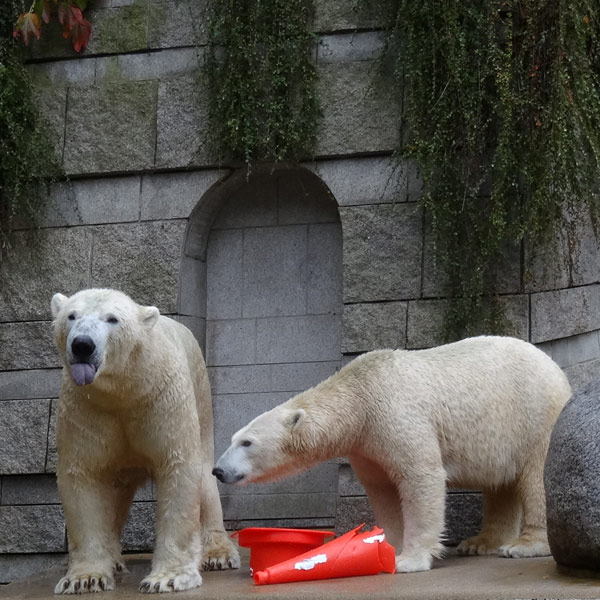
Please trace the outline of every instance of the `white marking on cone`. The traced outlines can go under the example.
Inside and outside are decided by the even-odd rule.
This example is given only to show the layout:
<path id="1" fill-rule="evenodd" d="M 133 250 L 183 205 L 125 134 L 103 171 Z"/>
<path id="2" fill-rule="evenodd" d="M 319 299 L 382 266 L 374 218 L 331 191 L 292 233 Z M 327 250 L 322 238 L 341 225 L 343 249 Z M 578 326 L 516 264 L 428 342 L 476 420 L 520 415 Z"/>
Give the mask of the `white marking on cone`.
<path id="1" fill-rule="evenodd" d="M 326 554 L 320 554 L 313 557 L 305 559 L 299 562 L 295 563 L 295 570 L 310 570 L 314 568 L 318 564 L 322 564 L 327 562 L 327 558 Z"/>

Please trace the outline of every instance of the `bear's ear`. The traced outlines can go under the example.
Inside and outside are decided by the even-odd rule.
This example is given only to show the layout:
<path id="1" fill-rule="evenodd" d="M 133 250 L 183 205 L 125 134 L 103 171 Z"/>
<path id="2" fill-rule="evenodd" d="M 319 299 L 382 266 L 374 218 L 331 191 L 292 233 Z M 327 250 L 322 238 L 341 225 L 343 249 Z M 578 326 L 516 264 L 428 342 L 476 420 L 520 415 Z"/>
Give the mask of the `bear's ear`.
<path id="1" fill-rule="evenodd" d="M 303 409 L 296 409 L 292 414 L 288 416 L 286 420 L 286 424 L 291 431 L 297 428 L 302 424 L 306 417 L 306 411 Z"/>
<path id="2" fill-rule="evenodd" d="M 147 307 L 140 307 L 139 314 L 141 323 L 150 329 L 156 324 L 160 315 L 159 309 L 153 306 Z"/>
<path id="3" fill-rule="evenodd" d="M 53 318 L 56 318 L 69 299 L 68 297 L 59 293 L 55 293 L 51 300 L 51 311 Z"/>

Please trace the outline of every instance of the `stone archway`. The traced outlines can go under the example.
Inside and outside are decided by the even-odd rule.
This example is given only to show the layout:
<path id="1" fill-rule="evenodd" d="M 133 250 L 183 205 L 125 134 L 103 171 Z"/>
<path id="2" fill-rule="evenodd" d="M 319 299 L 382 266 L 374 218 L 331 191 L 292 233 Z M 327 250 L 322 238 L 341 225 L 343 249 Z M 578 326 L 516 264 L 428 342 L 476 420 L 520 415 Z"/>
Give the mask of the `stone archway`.
<path id="1" fill-rule="evenodd" d="M 231 434 L 255 416 L 319 382 L 337 370 L 341 363 L 342 283 L 342 231 L 336 202 L 320 179 L 305 169 L 278 168 L 260 170 L 251 174 L 236 173 L 207 193 L 192 216 L 186 250 L 188 265 L 184 270 L 187 299 L 182 288 L 182 303 L 195 303 L 205 335 L 205 356 L 211 379 L 215 424 L 215 454 L 219 454 L 227 447 Z M 335 521 L 339 465 L 327 462 L 293 479 L 266 485 L 251 485 L 243 488 L 221 487 L 225 517 L 232 527 L 263 523 L 292 526 L 332 526 Z"/>

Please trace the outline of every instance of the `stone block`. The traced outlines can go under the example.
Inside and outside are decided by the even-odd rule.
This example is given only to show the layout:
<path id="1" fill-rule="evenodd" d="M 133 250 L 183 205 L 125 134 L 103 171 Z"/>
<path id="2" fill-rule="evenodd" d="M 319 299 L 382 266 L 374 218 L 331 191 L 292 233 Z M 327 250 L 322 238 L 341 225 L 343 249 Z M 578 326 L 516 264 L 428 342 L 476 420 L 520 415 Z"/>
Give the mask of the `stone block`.
<path id="1" fill-rule="evenodd" d="M 198 83 L 198 78 L 184 77 L 160 82 L 158 92 L 158 126 L 156 148 L 156 168 L 199 166 L 217 163 L 212 155 L 207 141 L 209 136 L 208 121 L 208 95 L 205 89 Z"/>
<path id="2" fill-rule="evenodd" d="M 2 482 L 2 488 L 1 505 L 31 505 L 60 504 L 60 499 L 57 486 L 56 477 L 52 475 L 15 475 L 11 476 L 4 476 Z"/>
<path id="3" fill-rule="evenodd" d="M 454 492 L 447 494 L 446 500 L 445 523 L 446 525 L 443 543 L 447 546 L 456 546 L 462 541 L 477 534 L 481 530 L 483 513 L 483 505 L 481 493 L 458 493 Z"/>
<path id="4" fill-rule="evenodd" d="M 341 535 L 356 527 L 359 523 L 365 523 L 365 530 L 372 529 L 376 524 L 370 504 L 366 496 L 344 496 L 338 498 L 337 505 L 335 523 L 335 529 L 336 535 Z"/>
<path id="5" fill-rule="evenodd" d="M 243 230 L 212 230 L 208 239 L 207 254 L 207 319 L 233 319 L 242 317 L 242 300 Z"/>
<path id="6" fill-rule="evenodd" d="M 55 346 L 51 323 L 44 321 L 31 322 L 0 323 L 0 370 L 16 370 L 40 368 L 53 368 L 62 366 Z"/>
<path id="7" fill-rule="evenodd" d="M 156 139 L 157 99 L 157 81 L 138 81 L 69 88 L 65 138 L 64 167 L 68 174 L 111 172 L 119 172 L 146 169 L 153 167 Z"/>
<path id="8" fill-rule="evenodd" d="M 0 264 L 0 320 L 5 321 L 38 320 L 51 318 L 50 303 L 53 293 L 59 292 L 69 295 L 88 286 L 92 237 L 89 228 L 69 228 L 67 229 L 46 229 L 16 232 L 11 237 L 11 248 Z M 28 367 L 33 368 L 57 365 L 32 362 Z M 29 325 L 34 328 L 47 327 L 38 323 Z"/>
<path id="9" fill-rule="evenodd" d="M 423 283 L 422 298 L 451 296 L 451 287 L 443 263 L 439 259 L 433 233 L 428 225 L 426 225 L 423 258 Z M 505 248 L 503 255 L 496 263 L 492 275 L 495 279 L 495 291 L 500 294 L 514 294 L 519 292 L 521 288 L 521 246 L 514 246 Z"/>
<path id="10" fill-rule="evenodd" d="M 66 545 L 65 524 L 62 509 L 59 505 L 33 505 L 31 506 L 0 506 L 0 530 L 4 533 L 0 538 L 0 553 L 31 553 L 54 552 L 66 552 Z"/>
<path id="11" fill-rule="evenodd" d="M 450 300 L 444 299 L 440 300 L 420 300 L 408 303 L 407 331 L 407 349 L 415 349 L 433 347 L 444 343 L 444 329 L 445 319 L 450 306 Z M 504 311 L 505 325 L 503 334 L 528 340 L 529 335 L 529 312 L 528 307 L 529 295 L 508 295 L 498 298 Z M 474 335 L 490 334 L 483 329 L 472 334 Z"/>
<path id="12" fill-rule="evenodd" d="M 262 363 L 332 361 L 340 359 L 341 337 L 341 320 L 338 315 L 309 315 L 305 316 L 275 317 L 256 320 L 256 362 Z"/>
<path id="13" fill-rule="evenodd" d="M 524 288 L 526 292 L 537 292 L 567 288 L 570 284 L 570 271 L 569 244 L 566 232 L 558 230 L 551 240 L 534 245 L 530 243 L 525 243 L 524 267 Z"/>
<path id="14" fill-rule="evenodd" d="M 339 481 L 338 492 L 339 496 L 366 496 L 365 490 L 352 468 L 349 464 L 339 466 Z"/>
<path id="15" fill-rule="evenodd" d="M 220 367 L 209 367 L 209 374 L 213 394 L 227 394 L 269 392 L 280 392 L 297 393 L 305 390 L 319 383 L 336 372 L 339 368 L 339 360 L 330 362 L 298 363 Z"/>
<path id="16" fill-rule="evenodd" d="M 208 369 L 212 392 L 214 395 L 263 392 L 272 392 L 271 373 L 272 365 L 247 365 L 245 366 L 234 366 L 212 367 Z"/>
<path id="17" fill-rule="evenodd" d="M 177 315 L 172 317 L 175 320 L 181 323 L 190 329 L 197 341 L 201 349 L 204 356 L 206 355 L 206 319 L 202 318 L 182 315 Z"/>
<path id="18" fill-rule="evenodd" d="M 278 179 L 276 174 L 268 173 L 256 173 L 250 175 L 247 181 L 241 183 L 224 203 L 218 213 L 212 226 L 213 229 L 226 229 L 246 227 L 255 227 L 274 226 L 278 224 Z"/>
<path id="19" fill-rule="evenodd" d="M 329 377 L 339 370 L 341 365 L 340 359 L 332 361 L 279 364 L 271 364 L 271 383 L 273 391 L 300 392 L 316 385 Z"/>
<path id="20" fill-rule="evenodd" d="M 205 262 L 190 257 L 184 256 L 181 263 L 179 313 L 183 315 L 205 318 L 207 313 L 206 307 L 207 301 L 207 266 Z"/>
<path id="21" fill-rule="evenodd" d="M 6 584 L 19 579 L 26 578 L 37 575 L 45 571 L 54 567 L 60 567 L 66 571 L 68 556 L 66 553 L 54 553 L 52 554 L 8 554 L 0 555 L 0 584 Z"/>
<path id="22" fill-rule="evenodd" d="M 388 205 L 377 205 L 340 208 L 343 232 L 344 303 L 384 300 L 396 300 L 414 298 L 420 295 L 421 281 L 422 228 L 420 211 L 414 204 L 400 204 Z"/>
<path id="23" fill-rule="evenodd" d="M 297 226 L 248 228 L 244 230 L 243 249 L 242 316 L 246 318 L 259 317 L 300 315 L 306 313 L 307 283 L 306 260 L 308 228 L 305 224 Z"/>
<path id="24" fill-rule="evenodd" d="M 151 48 L 175 48 L 181 46 L 197 46 L 206 44 L 206 35 L 204 26 L 206 6 L 206 0 L 168 0 L 168 1 L 151 3 L 149 7 L 148 44 Z"/>
<path id="25" fill-rule="evenodd" d="M 547 529 L 551 552 L 561 570 L 566 569 L 568 573 L 589 576 L 585 571 L 593 571 L 596 577 L 600 575 L 600 506 L 598 502 L 600 495 L 600 448 L 598 444 L 600 437 L 600 425 L 597 416 L 600 393 L 600 380 L 596 378 L 573 395 L 559 416 L 552 433 L 544 471 L 544 483 L 546 494 Z"/>
<path id="26" fill-rule="evenodd" d="M 361 29 L 382 28 L 387 26 L 387 17 L 385 5 L 377 4 L 378 10 L 373 10 L 372 5 L 347 2 L 346 0 L 318 0 L 315 4 L 314 24 L 313 25 L 314 31 L 323 32 L 342 30 L 352 31 L 356 29 Z M 383 8 L 379 11 L 380 6 Z"/>
<path id="27" fill-rule="evenodd" d="M 330 493 L 303 494 L 243 495 L 225 495 L 221 497 L 224 515 L 224 519 L 228 520 L 249 519 L 312 518 L 334 517 L 336 511 L 336 504 L 337 494 Z"/>
<path id="28" fill-rule="evenodd" d="M 189 218 L 192 211 L 211 187 L 227 175 L 228 170 L 211 170 L 179 173 L 168 173 L 144 175 L 142 179 L 141 204 L 141 220 L 155 220 Z"/>
<path id="29" fill-rule="evenodd" d="M 58 456 L 56 434 L 58 403 L 58 399 L 54 399 L 51 401 L 50 418 L 47 437 L 47 450 L 45 466 L 45 472 L 50 473 L 55 473 L 57 464 Z"/>
<path id="30" fill-rule="evenodd" d="M 156 539 L 155 534 L 156 510 L 154 502 L 134 502 L 131 507 L 128 519 L 123 529 L 121 537 L 121 543 L 123 551 L 152 551 L 154 547 Z"/>
<path id="31" fill-rule="evenodd" d="M 385 39 L 385 33 L 381 31 L 372 31 L 368 32 L 359 32 L 345 33 L 333 35 L 326 35 L 319 38 L 317 49 L 317 59 L 318 63 L 333 62 L 372 61 L 379 57 L 384 47 Z"/>
<path id="32" fill-rule="evenodd" d="M 277 173 L 277 202 L 278 223 L 282 225 L 326 223 L 334 223 L 339 222 L 339 217 L 337 205 L 326 186 L 316 177 L 303 170 L 285 170 Z"/>
<path id="33" fill-rule="evenodd" d="M 147 0 L 139 0 L 132 4 L 122 5 L 113 8 L 93 9 L 86 12 L 86 17 L 92 24 L 92 31 L 86 53 L 91 54 L 117 54 L 145 49 L 148 45 L 148 17 L 149 9 Z"/>
<path id="34" fill-rule="evenodd" d="M 198 52 L 197 48 L 178 48 L 138 54 L 124 54 L 113 56 L 97 58 L 96 75 L 96 83 L 120 80 L 136 81 L 165 79 L 184 76 L 197 73 L 199 65 Z"/>
<path id="35" fill-rule="evenodd" d="M 309 224 L 308 231 L 307 285 L 306 310 L 308 314 L 342 314 L 342 230 L 339 221 L 335 223 Z"/>
<path id="36" fill-rule="evenodd" d="M 538 344 L 538 347 L 548 354 L 561 368 L 564 368 L 600 358 L 600 347 L 599 330 L 590 332 Z"/>
<path id="37" fill-rule="evenodd" d="M 600 360 L 591 360 L 564 368 L 564 370 L 573 391 L 576 391 L 597 377 L 600 372 Z"/>
<path id="38" fill-rule="evenodd" d="M 367 158 L 351 158 L 321 161 L 306 164 L 307 168 L 314 172 L 327 186 L 339 206 L 366 205 L 382 203 L 403 202 L 407 200 L 407 176 L 402 167 L 397 165 L 391 157 L 369 157 Z"/>
<path id="39" fill-rule="evenodd" d="M 57 397 L 59 393 L 62 369 L 44 369 L 38 370 L 6 371 L 0 373 L 0 400 L 13 400 Z"/>
<path id="40" fill-rule="evenodd" d="M 61 182 L 53 185 L 48 200 L 45 204 L 40 219 L 40 226 L 52 227 L 112 223 L 138 221 L 140 214 L 140 177 L 129 177 L 75 180 L 67 182 Z"/>
<path id="41" fill-rule="evenodd" d="M 304 529 L 314 529 L 333 530 L 335 517 L 317 518 L 312 518 L 294 518 L 272 519 L 252 519 L 228 520 L 224 521 L 226 530 L 229 531 L 236 531 L 248 527 L 268 527 Z"/>
<path id="42" fill-rule="evenodd" d="M 46 459 L 47 436 L 50 414 L 50 400 L 46 399 L 6 401 L 0 402 L 0 474 L 43 473 Z"/>
<path id="43" fill-rule="evenodd" d="M 347 353 L 363 352 L 378 349 L 387 348 L 396 349 L 405 347 L 406 343 L 407 313 L 407 302 L 388 302 L 384 303 L 362 304 L 344 305 L 342 348 L 342 352 Z"/>
<path id="44" fill-rule="evenodd" d="M 59 163 L 63 160 L 63 151 L 65 143 L 65 124 L 67 108 L 67 88 L 60 86 L 54 86 L 50 87 L 40 87 L 34 88 L 34 93 L 37 100 L 36 105 L 42 117 L 45 121 L 48 132 L 51 137 L 55 151 L 56 156 Z"/>
<path id="45" fill-rule="evenodd" d="M 574 221 L 575 230 L 570 237 L 571 257 L 571 285 L 585 285 L 598 282 L 600 279 L 600 248 L 599 239 L 596 235 L 588 213 L 583 211 Z"/>
<path id="46" fill-rule="evenodd" d="M 371 152 L 393 151 L 398 146 L 400 115 L 399 103 L 392 98 L 389 86 L 385 88 L 383 82 L 379 81 L 374 61 L 355 61 L 353 62 L 332 62 L 321 64 L 318 68 L 319 77 L 316 88 L 316 93 L 321 102 L 323 112 L 316 147 L 316 155 L 321 156 Z"/>
<path id="47" fill-rule="evenodd" d="M 124 291 L 140 304 L 157 306 L 163 313 L 177 313 L 178 285 L 180 275 L 182 251 L 187 222 L 183 220 L 173 220 L 125 225 L 110 225 L 94 228 L 93 241 L 94 245 L 91 272 L 91 284 L 95 287 L 112 287 Z"/>
<path id="48" fill-rule="evenodd" d="M 215 457 L 219 457 L 229 446 L 232 435 L 255 417 L 287 400 L 290 395 L 284 392 L 277 393 L 239 394 L 219 395 L 213 394 L 214 433 L 215 443 Z"/>
<path id="49" fill-rule="evenodd" d="M 537 343 L 575 335 L 599 329 L 600 325 L 600 285 L 586 286 L 556 291 L 536 293 L 531 295 L 531 342 Z"/>
<path id="50" fill-rule="evenodd" d="M 94 83 L 96 68 L 96 59 L 87 57 L 74 60 L 64 60 L 30 64 L 27 66 L 32 82 L 37 88 L 56 86 L 89 85 Z"/>
<path id="51" fill-rule="evenodd" d="M 254 364 L 256 355 L 256 319 L 232 319 L 221 321 L 207 321 L 206 360 L 208 366 L 218 366 L 233 365 Z"/>

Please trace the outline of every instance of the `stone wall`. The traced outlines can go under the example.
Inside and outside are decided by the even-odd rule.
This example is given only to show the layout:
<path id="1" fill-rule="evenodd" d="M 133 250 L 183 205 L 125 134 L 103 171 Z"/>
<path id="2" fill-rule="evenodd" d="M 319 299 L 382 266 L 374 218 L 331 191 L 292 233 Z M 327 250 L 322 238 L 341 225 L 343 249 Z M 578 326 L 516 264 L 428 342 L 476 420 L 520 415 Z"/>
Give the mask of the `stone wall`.
<path id="1" fill-rule="evenodd" d="M 7 581 L 64 560 L 68 544 L 54 477 L 56 462 L 55 425 L 60 363 L 52 341 L 49 304 L 53 292 L 69 294 L 89 286 L 114 286 L 132 295 L 138 302 L 152 304 L 188 325 L 210 355 L 215 330 L 206 309 L 218 298 L 207 274 L 220 263 L 211 261 L 211 233 L 227 215 L 226 206 L 246 179 L 246 170 L 217 164 L 206 143 L 207 96 L 197 75 L 203 56 L 202 3 L 194 0 L 95 0 L 88 13 L 94 28 L 89 48 L 79 57 L 49 31 L 30 54 L 30 69 L 55 135 L 56 148 L 71 181 L 54 187 L 37 230 L 20 229 L 0 266 L 0 581 Z M 376 58 L 383 42 L 378 23 L 359 19 L 351 3 L 320 0 L 315 26 L 321 37 L 315 53 L 323 111 L 316 157 L 293 171 L 322 190 L 305 196 L 309 203 L 326 196 L 337 205 L 341 225 L 340 302 L 342 318 L 336 359 L 328 355 L 313 361 L 310 374 L 295 367 L 276 374 L 284 384 L 277 392 L 292 393 L 327 375 L 337 362 L 378 347 L 423 348 L 440 343 L 443 317 L 448 305 L 444 282 L 434 261 L 432 242 L 419 205 L 420 182 L 413 168 L 397 171 L 390 156 L 397 141 L 398 109 L 376 78 Z M 564 367 L 575 386 L 593 376 L 600 364 L 600 260 L 590 226 L 580 225 L 577 245 L 566 234 L 558 238 L 553 252 L 524 249 L 507 259 L 502 294 L 514 334 L 540 345 Z M 364 493 L 344 461 L 328 463 L 305 477 L 264 488 L 270 498 L 267 511 L 232 494 L 225 504 L 225 516 L 230 527 L 254 523 L 347 528 L 359 522 L 367 509 Z M 237 379 L 232 365 L 215 365 L 210 378 L 215 389 L 216 447 L 223 448 L 234 424 L 221 396 L 233 389 L 248 395 L 267 371 L 255 362 Z M 153 547 L 154 486 L 138 491 L 123 538 L 125 550 L 144 550 Z M 470 493 L 452 494 L 449 504 L 450 540 L 454 541 L 478 520 L 479 498 Z M 235 413 L 235 423 L 249 420 L 262 406 L 250 400 Z M 274 392 L 273 366 L 268 366 L 268 389 L 259 394 Z M 219 268 L 224 274 L 234 268 L 226 253 Z M 281 341 L 288 344 L 294 328 L 290 328 Z M 258 208 L 257 217 L 266 218 L 265 208 Z M 271 241 L 272 254 L 279 253 L 276 241 Z"/>

